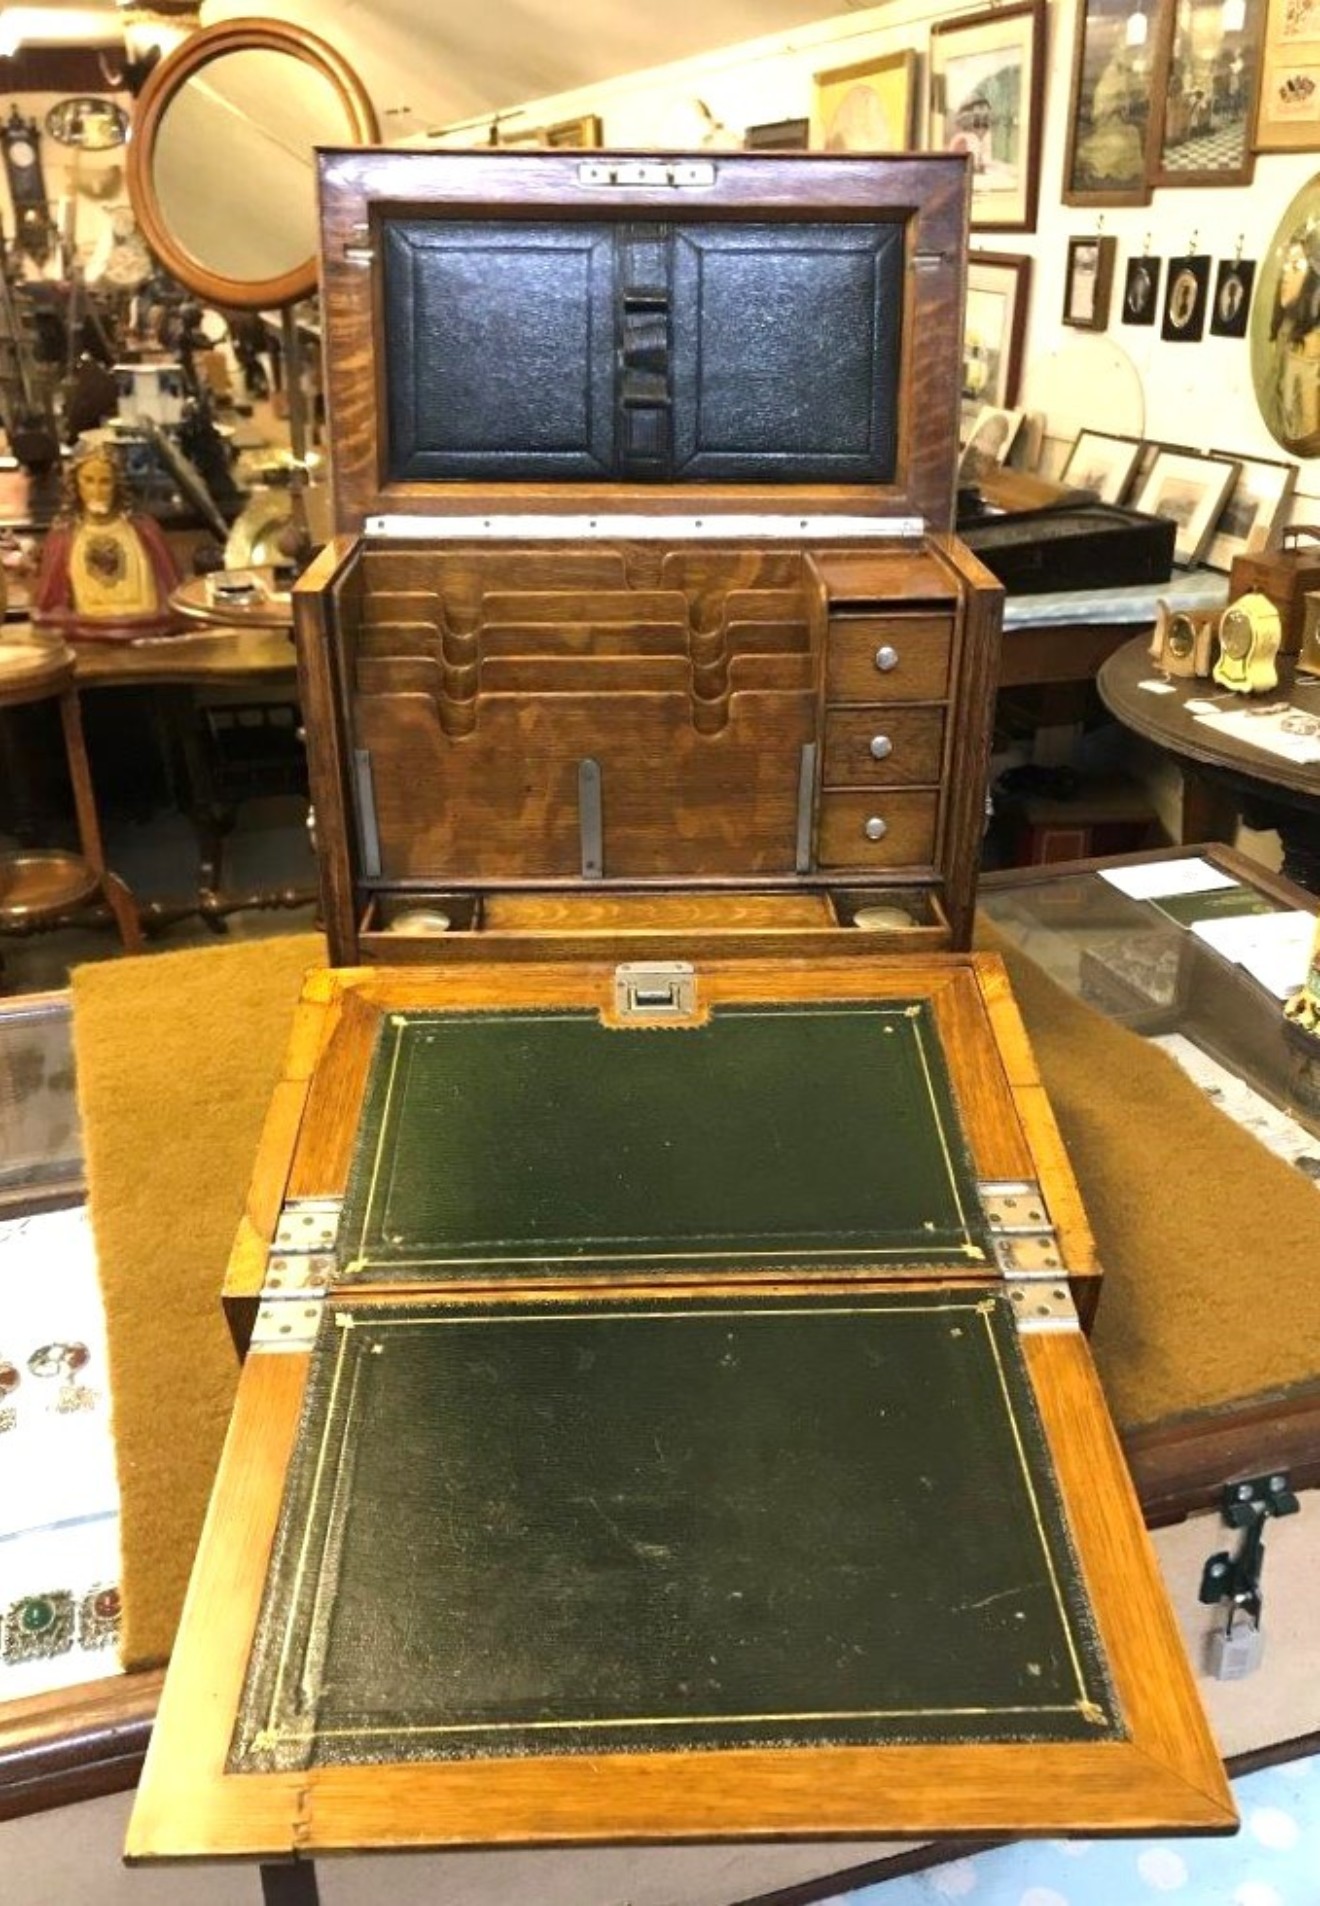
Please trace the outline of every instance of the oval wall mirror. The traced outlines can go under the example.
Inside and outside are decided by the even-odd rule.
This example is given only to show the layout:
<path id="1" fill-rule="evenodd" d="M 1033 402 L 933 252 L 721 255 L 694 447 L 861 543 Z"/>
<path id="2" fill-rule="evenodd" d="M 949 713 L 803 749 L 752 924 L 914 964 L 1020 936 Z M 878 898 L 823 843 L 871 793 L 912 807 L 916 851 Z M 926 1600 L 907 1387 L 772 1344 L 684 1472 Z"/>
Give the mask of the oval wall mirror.
<path id="1" fill-rule="evenodd" d="M 332 47 L 300 28 L 275 20 L 230 21 L 195 33 L 153 71 L 136 106 L 129 150 L 129 195 L 143 236 L 165 269 L 205 302 L 244 309 L 281 309 L 312 293 L 316 284 L 315 146 L 372 143 L 380 137 L 374 109 L 354 71 Z"/>

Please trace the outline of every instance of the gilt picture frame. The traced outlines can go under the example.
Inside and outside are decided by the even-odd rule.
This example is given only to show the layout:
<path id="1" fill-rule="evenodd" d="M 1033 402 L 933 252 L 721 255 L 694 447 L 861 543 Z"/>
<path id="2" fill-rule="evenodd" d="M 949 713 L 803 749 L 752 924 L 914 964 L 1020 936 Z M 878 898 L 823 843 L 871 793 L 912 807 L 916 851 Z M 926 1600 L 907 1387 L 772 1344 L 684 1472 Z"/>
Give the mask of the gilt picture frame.
<path id="1" fill-rule="evenodd" d="M 812 149 L 838 152 L 861 151 L 907 151 L 917 145 L 918 58 L 910 49 L 830 69 L 813 75 L 810 145 Z"/>
<path id="2" fill-rule="evenodd" d="M 1046 11 L 1044 0 L 1021 0 L 1017 3 L 938 23 L 931 28 L 929 98 L 926 144 L 928 150 L 966 152 L 972 160 L 972 231 L 1032 232 L 1036 230 L 1046 53 Z"/>
<path id="3" fill-rule="evenodd" d="M 1257 153 L 1320 150 L 1320 0 L 1268 0 L 1257 104 L 1252 135 L 1252 146 Z"/>

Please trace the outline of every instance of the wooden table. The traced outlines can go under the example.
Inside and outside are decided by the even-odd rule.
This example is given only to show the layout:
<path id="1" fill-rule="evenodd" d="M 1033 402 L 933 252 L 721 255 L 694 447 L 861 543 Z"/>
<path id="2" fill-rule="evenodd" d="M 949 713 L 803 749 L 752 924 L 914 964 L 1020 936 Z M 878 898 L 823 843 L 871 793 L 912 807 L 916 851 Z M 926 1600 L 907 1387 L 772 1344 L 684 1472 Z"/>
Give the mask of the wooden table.
<path id="1" fill-rule="evenodd" d="M 189 577 L 170 594 L 170 605 L 180 615 L 197 624 L 238 630 L 267 629 L 291 632 L 293 623 L 292 599 L 288 589 L 277 588 L 272 568 L 254 568 L 249 572 L 259 584 L 261 593 L 252 602 L 216 605 L 211 598 L 209 576 Z"/>
<path id="2" fill-rule="evenodd" d="M 1311 891 L 1320 890 L 1320 764 L 1300 764 L 1243 743 L 1198 721 L 1185 707 L 1189 700 L 1223 696 L 1213 681 L 1171 681 L 1172 693 L 1154 694 L 1140 684 L 1160 678 L 1142 637 L 1129 640 L 1102 664 L 1096 681 L 1099 694 L 1106 707 L 1123 725 L 1177 758 L 1184 781 L 1183 839 L 1233 842 L 1239 818 L 1256 827 L 1277 829 L 1284 848 L 1284 873 Z M 1280 658 L 1278 691 L 1260 700 L 1274 702 L 1294 699 L 1293 658 Z M 1300 704 L 1320 715 L 1320 680 L 1308 688 L 1305 676 L 1297 692 Z"/>
<path id="3" fill-rule="evenodd" d="M 133 687 L 151 689 L 180 805 L 196 832 L 199 848 L 198 899 L 187 908 L 219 926 L 227 913 L 251 906 L 298 906 L 311 898 L 311 888 L 231 893 L 224 890 L 223 843 L 235 820 L 234 805 L 217 786 L 212 764 L 198 734 L 198 703 L 208 690 L 249 690 L 266 697 L 296 698 L 296 664 L 290 625 L 275 626 L 197 628 L 197 633 L 125 643 L 89 642 L 75 644 L 77 682 L 82 689 L 95 691 Z M 177 908 L 148 909 L 148 917 L 177 917 Z"/>

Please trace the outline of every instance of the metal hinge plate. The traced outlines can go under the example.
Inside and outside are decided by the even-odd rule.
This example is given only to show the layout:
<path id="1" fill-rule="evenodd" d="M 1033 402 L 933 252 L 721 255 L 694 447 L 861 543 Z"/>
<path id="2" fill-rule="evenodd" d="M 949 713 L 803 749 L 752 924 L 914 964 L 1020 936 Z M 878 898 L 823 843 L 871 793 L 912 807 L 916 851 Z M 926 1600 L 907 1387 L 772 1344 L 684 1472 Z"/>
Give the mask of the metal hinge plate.
<path id="1" fill-rule="evenodd" d="M 1055 1333 L 1080 1329 L 1078 1316 L 1066 1282 L 1031 1277 L 1021 1278 L 1006 1278 L 1005 1287 L 1016 1321 L 1019 1334 Z"/>
<path id="2" fill-rule="evenodd" d="M 272 1245 L 272 1255 L 318 1255 L 333 1252 L 337 1241 L 343 1201 L 337 1198 L 321 1199 L 295 1199 L 287 1201 L 281 1210 Z"/>
<path id="3" fill-rule="evenodd" d="M 616 967 L 614 977 L 614 1011 L 617 1019 L 633 1021 L 678 1019 L 692 1016 L 697 1010 L 697 989 L 695 968 L 689 963 L 681 961 L 625 962 Z"/>
<path id="4" fill-rule="evenodd" d="M 982 1181 L 979 1191 L 994 1247 L 997 1264 L 1006 1277 L 1027 1276 L 1056 1277 L 1065 1269 L 1057 1238 L 1040 1186 L 1032 1181 Z"/>
<path id="5" fill-rule="evenodd" d="M 756 539 L 783 542 L 811 539 L 848 541 L 880 539 L 910 539 L 921 536 L 927 527 L 923 518 L 847 515 L 736 514 L 693 517 L 666 515 L 499 515 L 442 517 L 390 513 L 368 516 L 365 525 L 367 536 L 386 539 L 453 540 L 511 539 L 523 543 L 538 540 L 592 541 L 613 538 L 632 540 L 715 540 Z"/>
<path id="6" fill-rule="evenodd" d="M 278 1299 L 260 1304 L 249 1343 L 249 1353 L 289 1353 L 308 1349 L 316 1336 L 323 1310 L 323 1300 Z"/>

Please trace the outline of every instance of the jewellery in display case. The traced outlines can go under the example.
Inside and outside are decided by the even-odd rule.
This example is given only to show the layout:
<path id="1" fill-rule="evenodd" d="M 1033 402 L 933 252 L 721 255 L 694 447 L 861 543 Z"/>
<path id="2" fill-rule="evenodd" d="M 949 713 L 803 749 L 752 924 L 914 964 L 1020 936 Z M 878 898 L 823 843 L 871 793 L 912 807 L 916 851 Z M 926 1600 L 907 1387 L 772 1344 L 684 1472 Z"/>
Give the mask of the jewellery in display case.
<path id="1" fill-rule="evenodd" d="M 68 1590 L 23 1596 L 11 1604 L 5 1615 L 0 1649 L 5 1663 L 10 1666 L 41 1659 L 51 1659 L 70 1651 L 74 1645 L 75 1623 L 74 1598 Z"/>
<path id="2" fill-rule="evenodd" d="M 28 1370 L 39 1379 L 60 1379 L 60 1388 L 55 1407 L 60 1414 L 68 1414 L 95 1408 L 98 1394 L 94 1389 L 75 1380 L 78 1373 L 89 1363 L 91 1354 L 86 1344 L 79 1342 L 56 1342 L 42 1346 L 28 1357 Z"/>
<path id="3" fill-rule="evenodd" d="M 17 1366 L 6 1360 L 0 1360 L 0 1435 L 15 1429 L 17 1422 L 17 1410 L 5 1400 L 18 1388 L 21 1381 L 21 1374 Z"/>
<path id="4" fill-rule="evenodd" d="M 122 1606 L 120 1588 L 116 1585 L 104 1585 L 91 1588 L 80 1600 L 78 1612 L 78 1643 L 82 1649 L 91 1651 L 108 1647 L 116 1641 L 119 1632 Z"/>

